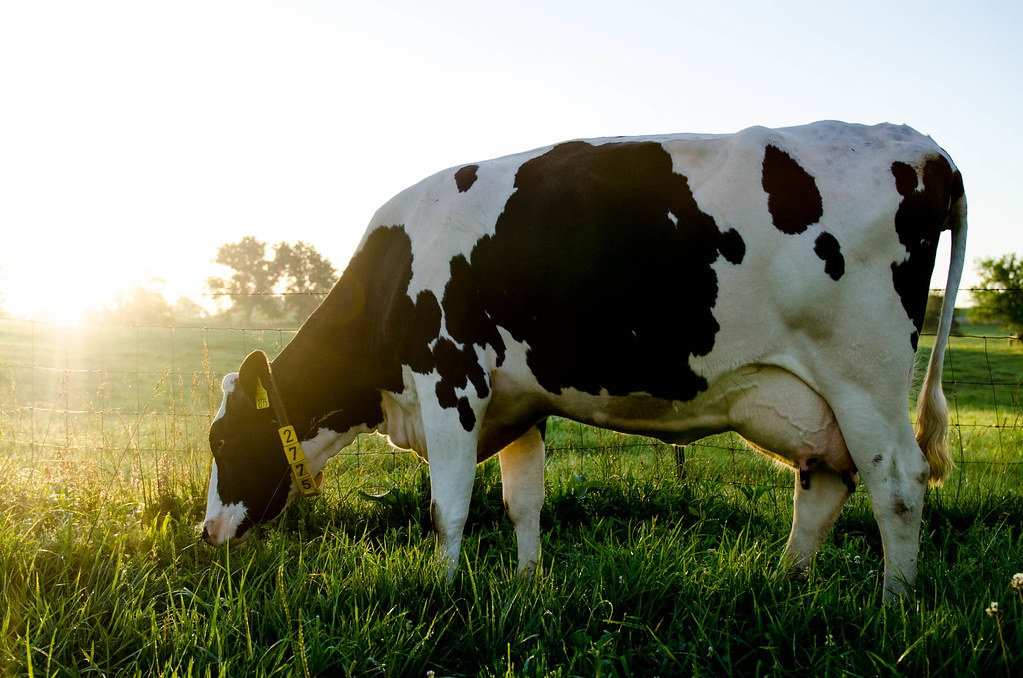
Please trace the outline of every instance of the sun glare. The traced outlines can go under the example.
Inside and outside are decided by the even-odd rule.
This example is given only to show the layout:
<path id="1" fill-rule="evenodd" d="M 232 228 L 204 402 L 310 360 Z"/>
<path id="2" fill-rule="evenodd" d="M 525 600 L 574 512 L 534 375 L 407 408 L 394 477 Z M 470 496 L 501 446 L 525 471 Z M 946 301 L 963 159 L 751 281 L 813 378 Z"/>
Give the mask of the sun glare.
<path id="1" fill-rule="evenodd" d="M 46 252 L 34 261 L 17 261 L 6 264 L 2 272 L 3 309 L 6 315 L 62 325 L 73 326 L 83 323 L 90 309 L 98 308 L 134 283 L 138 276 L 127 267 L 104 266 L 99 262 L 132 260 L 111 252 L 109 243 L 88 247 L 86 242 L 78 241 L 59 248 L 44 249 L 38 242 L 27 244 L 26 251 Z"/>
<path id="2" fill-rule="evenodd" d="M 69 326 L 79 325 L 84 319 L 86 311 L 100 302 L 103 297 L 93 284 L 74 284 L 69 281 L 64 285 L 56 285 L 51 281 L 40 280 L 38 277 L 27 279 L 7 273 L 6 278 L 4 308 L 11 315 L 38 321 Z"/>
<path id="3" fill-rule="evenodd" d="M 0 313 L 5 317 L 30 320 L 72 327 L 92 321 L 99 312 L 114 310 L 132 302 L 139 287 L 161 294 L 173 305 L 181 297 L 192 297 L 202 291 L 203 281 L 214 272 L 211 265 L 200 256 L 191 259 L 166 246 L 158 258 L 150 251 L 128 242 L 110 240 L 93 242 L 81 239 L 47 250 L 37 241 L 29 242 L 26 238 L 20 246 L 24 251 L 45 252 L 36 258 L 4 262 L 0 268 Z"/>

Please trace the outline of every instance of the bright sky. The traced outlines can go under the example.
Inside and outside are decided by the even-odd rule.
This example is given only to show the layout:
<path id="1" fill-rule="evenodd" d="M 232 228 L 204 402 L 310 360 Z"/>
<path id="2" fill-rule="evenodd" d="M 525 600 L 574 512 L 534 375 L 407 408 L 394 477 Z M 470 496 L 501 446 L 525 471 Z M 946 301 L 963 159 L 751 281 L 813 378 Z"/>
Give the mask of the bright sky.
<path id="1" fill-rule="evenodd" d="M 495 2 L 446 0 L 397 2 L 275 1 L 1 0 L 0 11 L 0 290 L 7 312 L 32 313 L 47 305 L 65 313 L 132 286 L 139 277 L 162 277 L 171 293 L 201 292 L 218 245 L 252 234 L 268 242 L 306 240 L 342 270 L 375 209 L 391 195 L 439 169 L 578 137 L 669 132 L 730 132 L 755 124 L 783 126 L 830 118 L 861 122 L 905 122 L 932 136 L 950 152 L 964 175 L 971 208 L 967 284 L 975 280 L 975 258 L 1023 251 L 1023 223 L 1015 201 L 1023 176 L 1023 47 L 1023 2 L 1009 1 L 712 2 L 621 0 Z M 948 241 L 943 242 L 935 283 L 943 287 Z"/>

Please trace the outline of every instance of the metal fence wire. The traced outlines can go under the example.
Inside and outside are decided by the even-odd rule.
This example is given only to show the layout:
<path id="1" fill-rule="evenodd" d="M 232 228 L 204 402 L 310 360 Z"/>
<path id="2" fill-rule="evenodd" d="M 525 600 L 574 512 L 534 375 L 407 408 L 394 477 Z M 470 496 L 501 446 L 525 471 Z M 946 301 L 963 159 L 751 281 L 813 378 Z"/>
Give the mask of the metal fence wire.
<path id="1" fill-rule="evenodd" d="M 152 326 L 91 325 L 70 327 L 0 316 L 0 443 L 8 454 L 15 453 L 35 463 L 51 463 L 91 455 L 133 463 L 183 455 L 207 460 L 206 432 L 221 401 L 222 376 L 236 370 L 245 354 L 258 347 L 275 356 L 296 332 L 295 328 L 180 325 Z M 1019 467 L 1023 434 L 1023 406 L 1020 399 L 1023 347 L 1011 345 L 1011 337 L 971 332 L 950 338 L 943 378 L 949 403 L 954 455 L 959 468 L 1005 469 Z M 680 450 L 649 439 L 600 431 L 566 421 L 548 429 L 548 450 L 552 457 L 566 450 L 654 455 L 677 474 L 684 473 L 684 465 L 717 459 L 726 470 L 737 455 L 749 456 L 745 444 L 735 435 L 714 436 Z M 361 441 L 342 454 L 380 454 L 381 445 L 367 447 Z M 763 482 L 722 472 L 721 479 L 737 485 Z M 926 351 L 916 357 L 919 376 L 926 367 Z M 930 346 L 926 335 L 921 346 Z"/>

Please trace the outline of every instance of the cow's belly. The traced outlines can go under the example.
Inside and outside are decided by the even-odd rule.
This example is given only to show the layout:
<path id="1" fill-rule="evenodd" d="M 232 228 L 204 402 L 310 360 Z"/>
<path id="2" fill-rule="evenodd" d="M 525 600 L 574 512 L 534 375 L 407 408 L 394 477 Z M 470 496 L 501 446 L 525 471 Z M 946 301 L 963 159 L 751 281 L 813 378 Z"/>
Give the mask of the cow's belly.
<path id="1" fill-rule="evenodd" d="M 673 444 L 686 444 L 712 434 L 735 431 L 757 448 L 798 465 L 822 465 L 837 471 L 855 470 L 832 410 L 825 400 L 802 380 L 790 372 L 777 366 L 756 364 L 744 366 L 717 377 L 701 395 L 690 401 L 669 400 L 644 394 L 621 396 L 587 393 L 568 388 L 558 394 L 529 392 L 507 393 L 496 392 L 488 418 L 490 426 L 484 428 L 501 435 L 484 436 L 492 441 L 485 452 L 492 454 L 516 437 L 515 432 L 522 429 L 512 422 L 532 421 L 543 416 L 556 415 L 619 432 L 651 436 Z"/>

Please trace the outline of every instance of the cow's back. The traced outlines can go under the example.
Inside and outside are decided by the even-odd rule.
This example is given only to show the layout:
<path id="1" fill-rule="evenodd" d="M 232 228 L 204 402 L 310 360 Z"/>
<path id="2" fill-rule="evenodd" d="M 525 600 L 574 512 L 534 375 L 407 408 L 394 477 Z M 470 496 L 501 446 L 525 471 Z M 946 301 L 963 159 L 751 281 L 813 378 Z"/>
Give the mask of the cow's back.
<path id="1" fill-rule="evenodd" d="M 671 401 L 692 401 L 720 376 L 743 364 L 778 364 L 820 391 L 823 381 L 849 378 L 863 359 L 912 361 L 939 232 L 958 185 L 953 164 L 930 139 L 899 125 L 862 126 L 825 122 L 779 130 L 755 128 L 723 136 L 676 135 L 567 142 L 522 154 L 445 170 L 403 192 L 380 210 L 372 223 L 381 226 L 401 225 L 411 238 L 413 259 L 409 297 L 428 290 L 440 303 L 443 313 L 440 341 L 466 364 L 478 361 L 481 350 L 492 352 L 491 371 L 503 369 L 508 350 L 524 351 L 528 373 L 544 391 L 557 394 L 567 390 L 616 396 L 643 393 Z M 879 352 L 857 351 L 846 365 L 840 364 L 848 346 L 884 348 Z M 459 388 L 466 384 L 465 367 L 450 371 Z"/>

